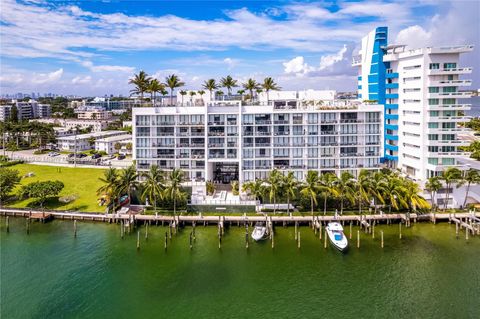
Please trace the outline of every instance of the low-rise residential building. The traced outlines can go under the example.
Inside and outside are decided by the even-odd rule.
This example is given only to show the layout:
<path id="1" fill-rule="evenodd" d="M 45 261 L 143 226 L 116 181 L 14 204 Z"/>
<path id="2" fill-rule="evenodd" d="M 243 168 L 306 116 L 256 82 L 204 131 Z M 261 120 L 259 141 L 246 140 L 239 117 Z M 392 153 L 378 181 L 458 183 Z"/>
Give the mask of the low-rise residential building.
<path id="1" fill-rule="evenodd" d="M 92 132 L 98 132 L 102 131 L 106 129 L 108 125 L 108 120 L 94 120 L 72 119 L 48 118 L 46 119 L 39 119 L 35 121 L 39 121 L 37 122 L 52 124 L 74 130 L 78 128 L 81 129 L 87 129 L 91 126 Z"/>
<path id="2" fill-rule="evenodd" d="M 87 120 L 108 120 L 112 119 L 112 112 L 106 111 L 94 110 L 90 110 L 92 111 L 79 111 L 77 114 L 78 119 Z"/>
<path id="3" fill-rule="evenodd" d="M 0 105 L 0 121 L 6 121 L 11 118 L 13 106 L 17 109 L 17 117 L 19 121 L 40 118 L 46 118 L 51 116 L 51 106 L 48 104 L 41 104 L 34 100 L 30 100 L 27 102 L 22 102 L 14 101 L 10 104 Z"/>
<path id="4" fill-rule="evenodd" d="M 77 151 L 83 151 L 95 148 L 95 140 L 113 136 L 123 135 L 126 133 L 123 131 L 103 131 L 101 132 L 96 132 L 92 133 L 75 135 L 65 136 L 57 138 L 57 142 L 58 148 L 64 151 L 68 151 L 72 152 Z"/>
<path id="5" fill-rule="evenodd" d="M 95 140 L 95 150 L 101 152 L 99 151 L 103 151 L 110 155 L 117 153 L 123 154 L 128 155 L 126 154 L 131 154 L 132 148 L 132 135 L 128 134 L 123 134 L 125 135 L 120 135 L 107 137 Z M 118 150 L 115 145 L 119 146 Z"/>

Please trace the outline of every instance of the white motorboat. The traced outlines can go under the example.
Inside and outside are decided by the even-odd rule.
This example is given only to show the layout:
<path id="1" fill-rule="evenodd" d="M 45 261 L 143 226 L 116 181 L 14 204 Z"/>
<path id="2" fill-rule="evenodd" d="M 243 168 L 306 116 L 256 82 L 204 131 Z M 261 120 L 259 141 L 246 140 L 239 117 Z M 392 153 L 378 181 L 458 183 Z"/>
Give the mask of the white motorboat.
<path id="1" fill-rule="evenodd" d="M 257 223 L 256 224 L 252 233 L 251 236 L 255 241 L 259 241 L 267 238 L 268 236 L 268 232 L 267 228 L 264 223 L 259 223 L 261 222 Z"/>
<path id="2" fill-rule="evenodd" d="M 339 250 L 341 251 L 345 251 L 348 247 L 348 242 L 346 237 L 344 233 L 343 232 L 343 228 L 341 224 L 337 222 L 329 222 L 326 228 L 328 237 L 333 246 Z"/>

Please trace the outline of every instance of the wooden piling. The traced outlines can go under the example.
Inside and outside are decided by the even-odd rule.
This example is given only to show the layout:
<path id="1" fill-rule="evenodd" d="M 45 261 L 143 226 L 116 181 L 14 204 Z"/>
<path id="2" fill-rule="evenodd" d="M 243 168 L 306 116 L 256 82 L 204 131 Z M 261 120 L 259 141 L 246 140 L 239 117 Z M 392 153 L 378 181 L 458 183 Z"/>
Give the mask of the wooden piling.
<path id="1" fill-rule="evenodd" d="M 384 248 L 384 237 L 383 230 L 381 230 L 381 248 Z"/>
<path id="2" fill-rule="evenodd" d="M 141 249 L 140 248 L 140 231 L 137 231 L 137 250 Z"/>
<path id="3" fill-rule="evenodd" d="M 321 241 L 322 237 L 322 222 L 320 222 L 319 234 L 319 238 Z"/>
<path id="4" fill-rule="evenodd" d="M 399 227 L 399 238 L 402 239 L 402 223 L 400 220 Z"/>
<path id="5" fill-rule="evenodd" d="M 360 248 L 360 232 L 361 231 L 357 230 L 357 248 Z"/>
<path id="6" fill-rule="evenodd" d="M 295 222 L 295 227 L 294 232 L 295 230 L 295 237 L 294 235 L 296 242 L 298 240 L 297 233 L 298 235 L 297 230 L 297 222 Z"/>
<path id="7" fill-rule="evenodd" d="M 124 237 L 124 225 L 122 219 L 120 222 L 120 235 L 123 240 Z"/>
<path id="8" fill-rule="evenodd" d="M 326 250 L 327 246 L 327 234 L 325 230 L 325 232 L 324 236 L 325 234 L 324 239 L 324 247 Z"/>
<path id="9" fill-rule="evenodd" d="M 298 249 L 302 248 L 301 247 L 301 241 L 300 232 L 298 232 L 298 242 L 297 240 L 298 244 Z"/>
<path id="10" fill-rule="evenodd" d="M 469 238 L 469 228 L 465 228 L 466 234 L 465 240 L 466 239 L 468 242 Z"/>
<path id="11" fill-rule="evenodd" d="M 193 232 L 194 231 L 190 232 L 189 239 L 189 243 L 190 251 L 193 247 Z"/>
<path id="12" fill-rule="evenodd" d="M 375 239 L 375 222 L 373 222 L 371 230 L 372 234 L 372 239 Z"/>
<path id="13" fill-rule="evenodd" d="M 77 236 L 77 222 L 78 221 L 74 220 L 74 238 L 78 237 Z"/>
<path id="14" fill-rule="evenodd" d="M 29 234 L 30 232 L 30 218 L 27 218 L 26 221 L 26 233 Z"/>
<path id="15" fill-rule="evenodd" d="M 6 231 L 8 234 L 9 230 L 9 216 L 6 216 Z"/>
<path id="16" fill-rule="evenodd" d="M 250 248 L 249 247 L 249 246 L 248 231 L 247 233 L 246 231 L 245 237 L 245 241 L 246 249 Z"/>
<path id="17" fill-rule="evenodd" d="M 271 244 L 272 250 L 274 247 L 274 234 L 272 230 L 271 232 Z"/>
<path id="18" fill-rule="evenodd" d="M 349 239 L 352 239 L 352 224 L 353 224 L 351 220 L 350 225 Z"/>
<path id="19" fill-rule="evenodd" d="M 458 240 L 459 236 L 459 224 L 457 223 L 455 223 L 456 229 L 456 237 Z"/>
<path id="20" fill-rule="evenodd" d="M 165 232 L 165 238 L 164 245 L 165 251 L 167 248 L 168 238 L 168 234 L 169 233 Z"/>
<path id="21" fill-rule="evenodd" d="M 145 240 L 148 240 L 148 224 L 146 224 L 145 235 Z"/>

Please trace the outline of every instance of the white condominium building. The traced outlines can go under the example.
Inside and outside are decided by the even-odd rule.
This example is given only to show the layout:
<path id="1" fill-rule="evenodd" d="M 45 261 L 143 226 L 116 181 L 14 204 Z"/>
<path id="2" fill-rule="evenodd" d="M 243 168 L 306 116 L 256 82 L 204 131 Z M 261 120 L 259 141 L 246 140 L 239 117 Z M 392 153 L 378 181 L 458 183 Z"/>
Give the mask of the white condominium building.
<path id="1" fill-rule="evenodd" d="M 378 169 L 383 152 L 381 137 L 383 136 L 383 105 L 367 105 L 353 101 L 282 99 L 256 105 L 242 105 L 241 101 L 219 102 L 210 102 L 205 106 L 182 107 L 178 106 L 133 108 L 133 156 L 140 171 L 149 170 L 150 165 L 155 164 L 165 171 L 174 168 L 182 168 L 190 180 L 204 181 L 211 180 L 226 183 L 236 179 L 241 183 L 259 178 L 265 178 L 274 167 L 284 172 L 293 171 L 298 179 L 302 180 L 308 170 L 339 173 L 344 170 L 349 171 L 356 175 L 360 168 Z"/>
<path id="2" fill-rule="evenodd" d="M 457 158 L 464 155 L 457 147 L 469 144 L 467 141 L 459 140 L 457 134 L 465 130 L 458 123 L 468 121 L 465 111 L 470 109 L 471 104 L 465 104 L 459 99 L 471 98 L 470 92 L 461 91 L 462 87 L 471 85 L 471 80 L 462 77 L 471 73 L 472 68 L 459 66 L 459 54 L 473 51 L 473 46 L 461 46 L 407 50 L 404 45 L 387 45 L 387 27 L 379 27 L 368 34 L 362 41 L 360 56 L 354 57 L 353 66 L 359 66 L 360 71 L 358 85 L 360 99 L 374 101 L 384 105 L 384 128 L 385 134 L 383 139 L 385 151 L 383 160 L 392 167 L 396 167 L 419 181 L 439 174 L 445 167 L 458 166 Z"/>

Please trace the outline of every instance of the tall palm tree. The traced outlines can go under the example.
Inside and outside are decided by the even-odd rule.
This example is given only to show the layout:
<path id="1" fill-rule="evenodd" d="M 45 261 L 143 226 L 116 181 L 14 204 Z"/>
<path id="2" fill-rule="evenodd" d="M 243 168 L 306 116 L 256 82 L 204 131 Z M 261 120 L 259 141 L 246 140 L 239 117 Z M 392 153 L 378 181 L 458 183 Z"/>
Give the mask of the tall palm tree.
<path id="1" fill-rule="evenodd" d="M 203 96 L 205 93 L 205 91 L 203 90 L 199 90 L 198 93 L 200 96 L 202 100 L 203 103 Z"/>
<path id="2" fill-rule="evenodd" d="M 237 83 L 238 81 L 233 79 L 229 74 L 227 77 L 223 78 L 221 78 L 220 82 L 221 86 L 227 88 L 227 91 L 229 97 L 231 94 L 231 89 L 238 86 Z"/>
<path id="3" fill-rule="evenodd" d="M 97 190 L 97 195 L 104 195 L 107 200 L 107 207 L 110 207 L 111 204 L 114 212 L 115 210 L 115 203 L 117 199 L 118 195 L 119 185 L 119 178 L 118 171 L 114 168 L 110 168 L 104 172 L 104 176 L 98 179 L 104 184 L 99 188 Z"/>
<path id="4" fill-rule="evenodd" d="M 270 171 L 269 175 L 266 180 L 267 185 L 266 189 L 268 193 L 270 201 L 274 200 L 273 201 L 274 208 L 273 211 L 275 215 L 276 211 L 276 202 L 277 196 L 281 188 L 282 176 L 282 175 L 279 170 L 275 168 L 271 171 Z"/>
<path id="5" fill-rule="evenodd" d="M 405 181 L 394 174 L 391 174 L 382 186 L 381 192 L 382 192 L 381 198 L 386 202 L 388 202 L 389 206 L 389 212 L 391 212 L 391 209 L 399 210 L 402 207 L 408 207 L 408 203 L 405 200 L 404 195 L 406 194 L 407 190 L 405 186 Z"/>
<path id="6" fill-rule="evenodd" d="M 463 177 L 460 183 L 460 185 L 467 184 L 465 196 L 465 198 L 462 206 L 464 207 L 466 206 L 469 193 L 471 184 L 472 185 L 479 184 L 480 182 L 480 174 L 478 170 L 471 168 L 468 170 L 464 171 Z"/>
<path id="7" fill-rule="evenodd" d="M 168 174 L 168 179 L 166 185 L 165 192 L 165 196 L 173 201 L 174 205 L 174 215 L 176 215 L 176 211 L 177 201 L 183 197 L 184 193 L 181 185 L 184 179 L 184 173 L 181 169 L 175 168 Z"/>
<path id="8" fill-rule="evenodd" d="M 210 92 L 210 101 L 214 100 L 213 99 L 213 91 L 219 88 L 218 84 L 216 83 L 215 79 L 209 79 L 203 82 L 202 87 Z"/>
<path id="9" fill-rule="evenodd" d="M 154 205 L 154 209 L 156 212 L 156 205 L 158 199 L 163 199 L 163 193 L 165 185 L 164 184 L 164 176 L 162 172 L 157 165 L 151 165 L 149 171 L 142 174 L 145 179 L 143 183 L 143 187 L 142 198 L 144 201 L 147 199 Z"/>
<path id="10" fill-rule="evenodd" d="M 163 106 L 163 101 L 166 95 L 168 95 L 168 91 L 164 88 L 164 89 L 160 91 L 160 93 L 162 96 L 162 104 Z"/>
<path id="11" fill-rule="evenodd" d="M 353 176 L 349 172 L 343 171 L 340 176 L 335 182 L 335 187 L 340 198 L 340 204 L 341 202 L 340 210 L 340 214 L 343 214 L 344 202 L 346 200 L 350 201 L 352 204 L 355 200 L 354 196 L 355 192 L 355 184 Z"/>
<path id="12" fill-rule="evenodd" d="M 241 97 L 241 101 L 243 101 L 243 96 L 245 92 L 245 90 L 241 89 L 242 90 L 238 90 L 237 92 Z"/>
<path id="13" fill-rule="evenodd" d="M 165 78 L 165 84 L 169 89 L 170 87 L 170 104 L 173 105 L 173 100 L 172 102 L 173 97 L 173 93 L 175 89 L 176 88 L 184 86 L 185 84 L 186 83 L 182 82 L 178 76 L 174 74 L 171 74 Z"/>
<path id="14" fill-rule="evenodd" d="M 181 104 L 183 107 L 184 101 L 184 96 L 187 95 L 187 91 L 183 90 L 182 90 L 179 92 L 181 96 Z"/>
<path id="15" fill-rule="evenodd" d="M 275 82 L 272 77 L 266 77 L 263 82 L 262 87 L 265 91 L 267 95 L 267 104 L 269 101 L 269 91 L 273 90 L 276 91 L 280 90 L 281 88 Z"/>
<path id="16" fill-rule="evenodd" d="M 122 170 L 120 176 L 119 175 L 120 190 L 122 193 L 126 192 L 130 201 L 131 201 L 131 194 L 132 190 L 137 189 L 139 185 L 138 179 L 137 181 L 138 175 L 136 169 L 134 165 L 132 165 Z"/>
<path id="17" fill-rule="evenodd" d="M 369 170 L 362 169 L 359 173 L 357 178 L 356 181 L 356 188 L 357 194 L 356 192 L 359 208 L 359 214 L 361 214 L 362 210 L 362 205 L 364 202 L 368 202 L 369 198 L 369 192 L 371 173 Z"/>
<path id="18" fill-rule="evenodd" d="M 295 173 L 291 171 L 286 175 L 281 175 L 283 176 L 282 181 L 282 190 L 285 195 L 286 195 L 287 199 L 287 214 L 291 213 L 290 212 L 290 203 L 291 199 L 295 199 L 298 186 L 299 183 L 294 174 Z"/>
<path id="19" fill-rule="evenodd" d="M 155 106 L 156 98 L 156 93 L 160 92 L 165 89 L 165 86 L 156 79 L 152 79 L 149 83 L 147 90 L 151 95 L 152 105 Z"/>
<path id="20" fill-rule="evenodd" d="M 429 204 L 425 199 L 424 197 L 420 195 L 421 189 L 420 191 L 420 187 L 416 182 L 406 179 L 404 181 L 405 185 L 405 189 L 404 198 L 408 208 L 409 208 L 409 212 L 413 209 L 415 212 L 417 208 L 422 209 L 424 209 L 429 208 Z"/>
<path id="21" fill-rule="evenodd" d="M 461 180 L 462 174 L 460 170 L 458 168 L 454 167 L 450 167 L 445 170 L 441 176 L 441 179 L 445 182 L 446 186 L 446 199 L 444 203 L 444 210 L 446 210 L 449 199 L 449 197 L 453 184 L 457 183 Z"/>
<path id="22" fill-rule="evenodd" d="M 375 172 L 372 176 L 370 180 L 370 185 L 369 192 L 370 198 L 373 198 L 374 210 L 375 214 L 377 213 L 377 209 L 378 203 L 385 204 L 385 200 L 383 195 L 385 194 L 385 189 L 387 184 L 386 179 L 386 175 L 382 172 L 378 171 L 380 172 Z"/>
<path id="23" fill-rule="evenodd" d="M 442 188 L 442 184 L 439 177 L 437 176 L 433 176 L 428 179 L 425 185 L 425 190 L 426 190 L 430 192 L 431 201 L 432 211 L 435 210 L 436 204 L 436 193 Z"/>
<path id="24" fill-rule="evenodd" d="M 193 101 L 193 97 L 197 94 L 195 91 L 189 91 L 190 98 L 190 102 L 192 106 L 194 105 Z"/>
<path id="25" fill-rule="evenodd" d="M 252 102 L 253 101 L 254 93 L 253 93 L 257 88 L 258 90 L 259 85 L 254 79 L 250 78 L 246 82 L 242 84 L 243 88 L 249 91 L 250 93 L 250 97 Z"/>
<path id="26" fill-rule="evenodd" d="M 321 195 L 324 199 L 324 215 L 326 215 L 327 207 L 327 200 L 330 196 L 335 197 L 339 196 L 338 195 L 337 189 L 335 188 L 335 184 L 337 177 L 334 173 L 323 173 L 319 178 L 319 189 L 321 193 Z"/>
<path id="27" fill-rule="evenodd" d="M 250 181 L 246 182 L 242 185 L 242 191 L 248 193 L 252 196 L 253 196 L 256 201 L 261 199 L 261 198 L 265 192 L 264 180 L 260 179 L 255 179 L 254 181 Z"/>
<path id="28" fill-rule="evenodd" d="M 139 73 L 134 75 L 134 77 L 129 80 L 129 84 L 133 84 L 135 87 L 131 92 L 135 94 L 140 94 L 141 98 L 141 102 L 142 100 L 143 102 L 144 94 L 148 89 L 149 84 L 151 80 L 147 73 L 142 70 Z"/>
<path id="29" fill-rule="evenodd" d="M 314 207 L 317 203 L 317 193 L 319 189 L 319 176 L 317 171 L 309 170 L 307 173 L 306 177 L 301 189 L 300 193 L 305 196 L 310 198 L 311 209 L 311 213 L 313 216 L 314 212 Z"/>

